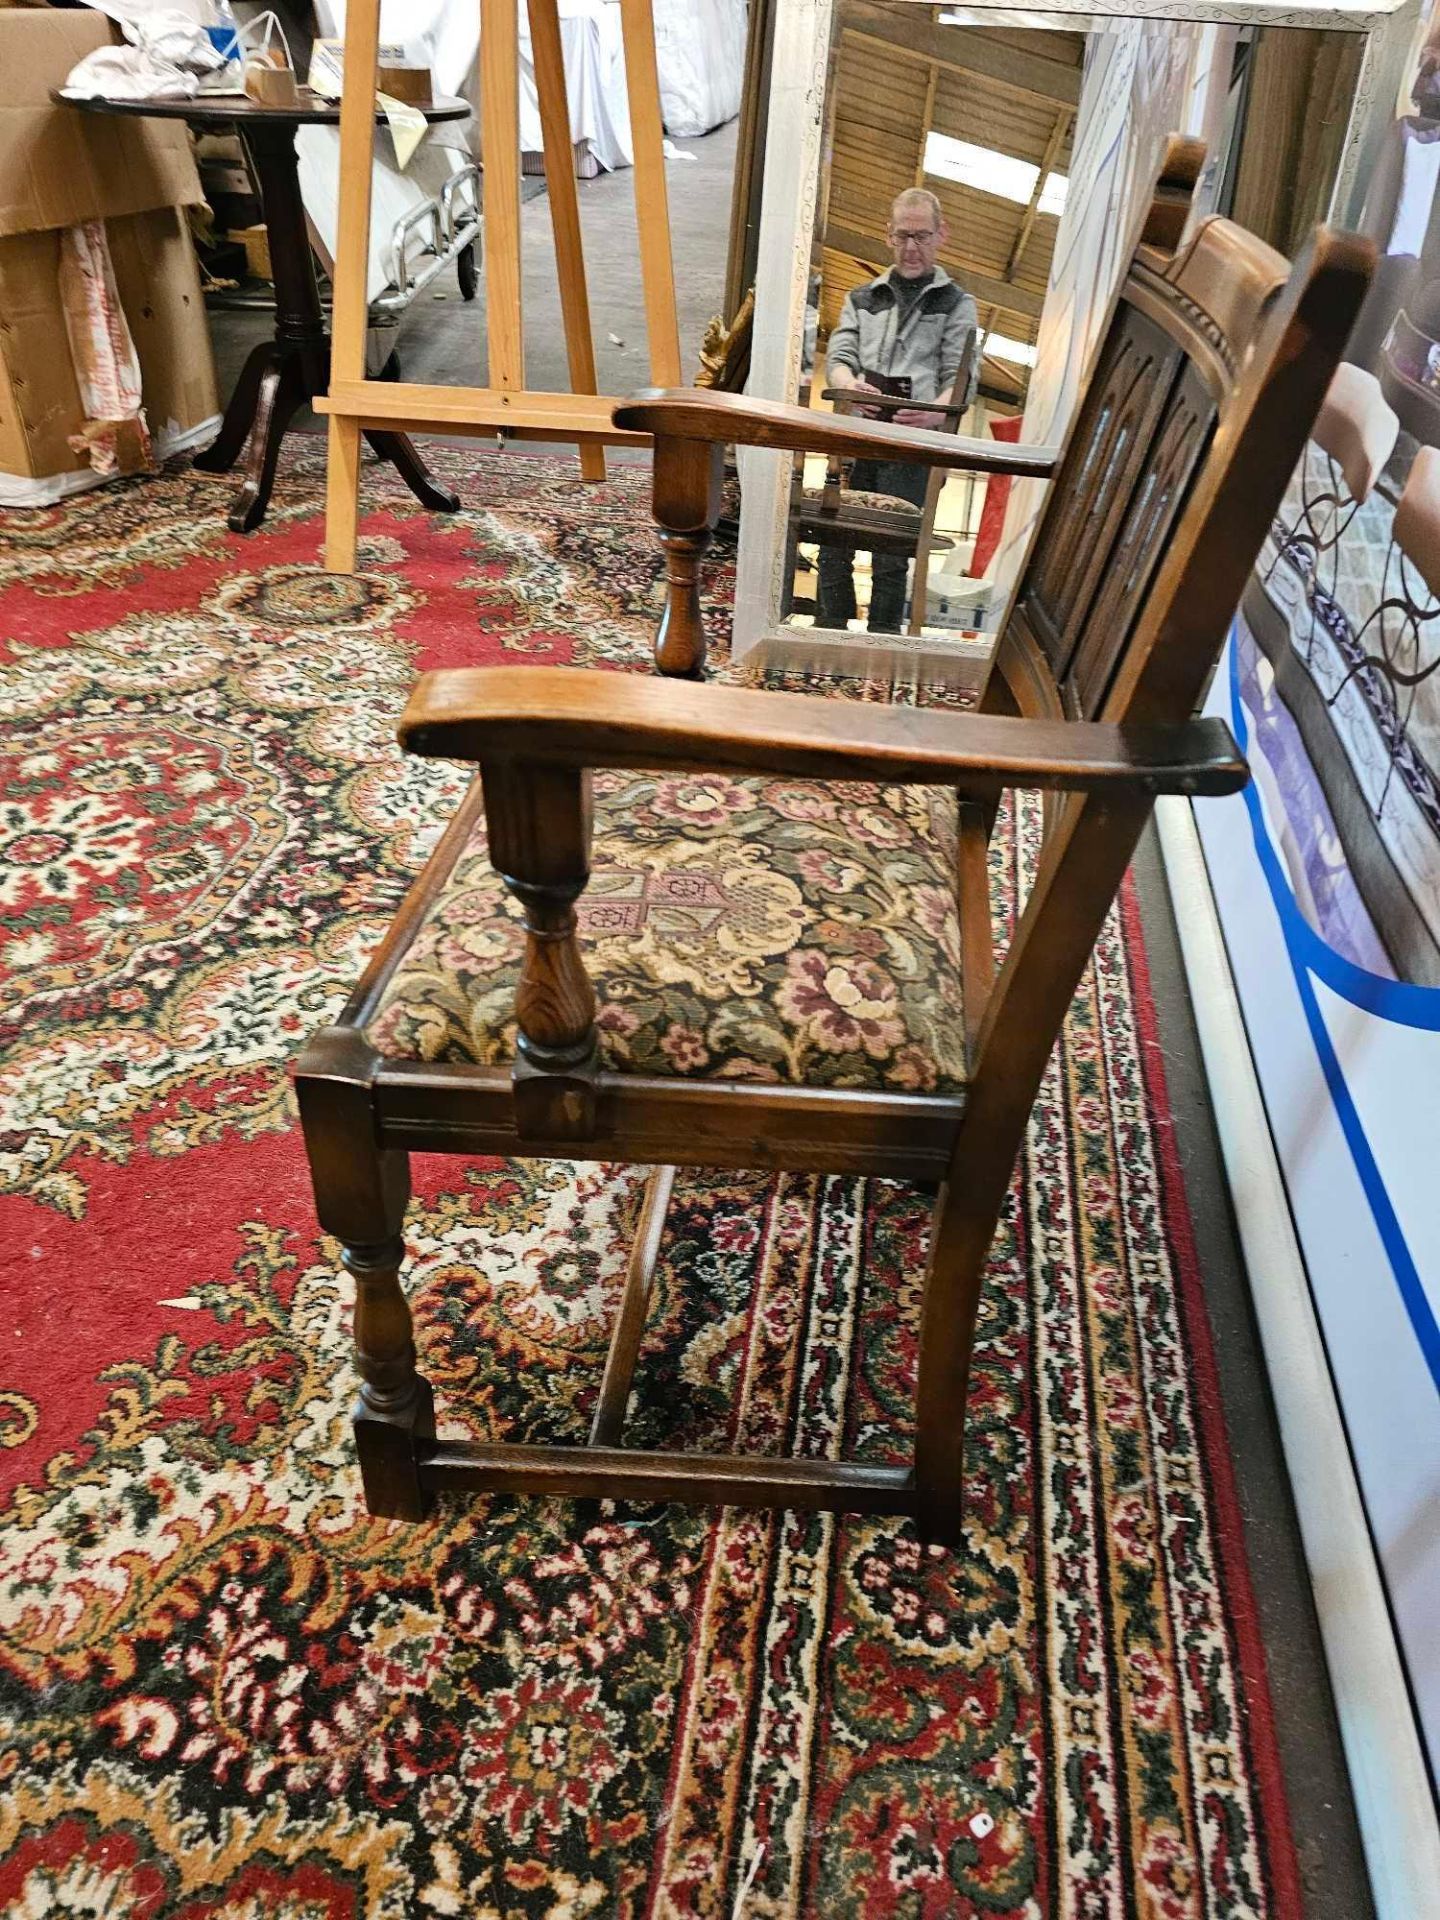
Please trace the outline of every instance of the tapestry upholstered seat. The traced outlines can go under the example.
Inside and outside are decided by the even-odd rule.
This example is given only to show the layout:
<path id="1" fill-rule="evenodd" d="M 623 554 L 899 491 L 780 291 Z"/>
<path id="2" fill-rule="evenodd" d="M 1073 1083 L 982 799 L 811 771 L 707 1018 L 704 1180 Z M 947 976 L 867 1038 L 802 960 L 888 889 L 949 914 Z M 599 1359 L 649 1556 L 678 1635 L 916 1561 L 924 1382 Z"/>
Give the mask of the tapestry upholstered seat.
<path id="1" fill-rule="evenodd" d="M 577 911 L 586 963 L 595 986 L 602 1059 L 610 1072 L 733 1078 L 783 1084 L 956 1094 L 966 1075 L 955 884 L 957 805 L 952 790 L 753 778 L 608 774 L 596 776 L 593 868 Z M 416 937 L 387 984 L 365 1036 L 384 1058 L 507 1065 L 515 1061 L 515 1001 L 525 949 L 523 912 L 490 865 L 483 823 L 466 843 Z"/>
<path id="2" fill-rule="evenodd" d="M 893 516 L 899 522 L 918 529 L 922 511 L 920 506 L 900 497 L 872 490 L 845 488 L 840 492 L 836 508 L 863 508 L 867 512 Z M 827 505 L 823 489 L 806 488 L 802 497 L 802 510 L 807 519 L 833 512 Z"/>

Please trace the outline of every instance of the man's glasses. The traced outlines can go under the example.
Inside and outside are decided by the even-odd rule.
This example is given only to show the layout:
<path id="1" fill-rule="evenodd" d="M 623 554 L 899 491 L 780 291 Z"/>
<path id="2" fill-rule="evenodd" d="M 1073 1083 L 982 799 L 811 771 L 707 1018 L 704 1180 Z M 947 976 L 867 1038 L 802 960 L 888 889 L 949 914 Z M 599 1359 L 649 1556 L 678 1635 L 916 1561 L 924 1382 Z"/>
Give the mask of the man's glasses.
<path id="1" fill-rule="evenodd" d="M 935 230 L 912 231 L 893 230 L 891 236 L 896 245 L 926 246 L 936 239 Z"/>

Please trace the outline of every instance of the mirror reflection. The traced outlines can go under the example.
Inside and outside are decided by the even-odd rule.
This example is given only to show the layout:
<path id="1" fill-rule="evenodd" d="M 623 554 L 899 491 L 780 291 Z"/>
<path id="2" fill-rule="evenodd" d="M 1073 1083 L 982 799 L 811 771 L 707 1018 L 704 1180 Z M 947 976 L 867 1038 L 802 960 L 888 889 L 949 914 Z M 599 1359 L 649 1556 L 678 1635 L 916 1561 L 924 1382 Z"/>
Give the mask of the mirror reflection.
<path id="1" fill-rule="evenodd" d="M 1141 193 L 1166 135 L 1180 131 L 1203 140 L 1209 157 L 1195 206 L 1231 215 L 1288 253 L 1330 205 L 1360 67 L 1363 37 L 1342 31 L 1166 19 L 1061 15 L 1002 26 L 993 12 L 894 0 L 835 0 L 814 228 L 796 239 L 809 261 L 809 307 L 797 398 L 804 404 L 994 441 L 1059 443 L 1125 253 Z M 949 637 L 995 631 L 1044 486 L 963 472 L 933 476 L 905 462 L 811 458 L 797 464 L 791 485 L 780 613 L 788 627 Z"/>
<path id="2" fill-rule="evenodd" d="M 1063 209 L 1086 42 L 1083 33 L 960 26 L 928 9 L 856 1 L 838 8 L 827 96 L 825 158 L 813 252 L 813 349 L 806 355 L 800 398 L 808 404 L 945 432 L 1011 439 L 1019 430 L 1060 213 Z M 1007 486 L 966 475 L 934 475 L 904 462 L 811 460 L 795 478 L 790 612 L 798 622 L 883 633 L 983 626 L 991 589 L 984 578 L 1003 518 Z"/>

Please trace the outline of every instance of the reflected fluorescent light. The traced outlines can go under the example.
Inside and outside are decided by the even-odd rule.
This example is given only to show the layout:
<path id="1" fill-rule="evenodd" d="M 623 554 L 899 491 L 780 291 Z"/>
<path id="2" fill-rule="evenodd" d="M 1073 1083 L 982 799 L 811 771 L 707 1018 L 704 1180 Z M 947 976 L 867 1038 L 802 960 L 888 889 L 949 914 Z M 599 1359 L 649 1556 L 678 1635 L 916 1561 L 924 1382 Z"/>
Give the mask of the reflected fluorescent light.
<path id="1" fill-rule="evenodd" d="M 1037 360 L 1037 350 L 1035 345 L 1018 341 L 991 331 L 980 336 L 982 356 L 1033 368 Z"/>
<path id="2" fill-rule="evenodd" d="M 1039 33 L 1077 32 L 1085 34 L 1113 29 L 1127 23 L 1100 15 L 1075 14 L 1065 19 L 1063 26 L 1059 24 L 1053 11 L 1007 8 L 1004 14 L 1004 26 Z M 982 0 L 980 5 L 946 7 L 938 14 L 938 24 L 942 26 L 994 28 L 993 1 L 988 6 Z M 1242 38 L 1251 31 L 1247 26 L 1241 29 Z"/>
<path id="3" fill-rule="evenodd" d="M 1028 207 L 1041 174 L 1038 165 L 933 130 L 926 137 L 924 164 L 926 172 Z M 1064 209 L 1069 182 L 1067 175 L 1049 172 L 1040 191 L 1038 212 L 1058 216 Z"/>

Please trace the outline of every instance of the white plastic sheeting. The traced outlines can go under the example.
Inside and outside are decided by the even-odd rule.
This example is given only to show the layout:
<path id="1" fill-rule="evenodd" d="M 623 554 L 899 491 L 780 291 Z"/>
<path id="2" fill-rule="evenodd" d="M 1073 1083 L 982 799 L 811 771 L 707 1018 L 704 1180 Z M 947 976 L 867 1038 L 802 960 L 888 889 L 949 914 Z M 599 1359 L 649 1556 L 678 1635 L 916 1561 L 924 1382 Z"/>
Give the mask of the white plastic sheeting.
<path id="1" fill-rule="evenodd" d="M 734 117 L 740 106 L 746 27 L 746 0 L 653 0 L 662 113 L 667 131 L 678 137 L 698 136 Z M 619 0 L 558 0 L 573 142 L 585 142 L 601 165 L 610 170 L 633 164 Z M 437 91 L 476 100 L 480 29 L 477 0 L 381 0 L 381 38 L 405 45 L 407 58 L 430 67 Z M 527 8 L 518 0 L 520 52 L 520 145 L 524 152 L 540 152 L 542 141 Z M 316 12 L 325 34 L 344 34 L 345 0 L 316 0 Z"/>
<path id="2" fill-rule="evenodd" d="M 747 21 L 747 0 L 653 0 L 662 114 L 667 133 L 680 138 L 699 136 L 737 116 L 741 101 Z M 617 0 L 605 0 L 617 12 Z"/>

